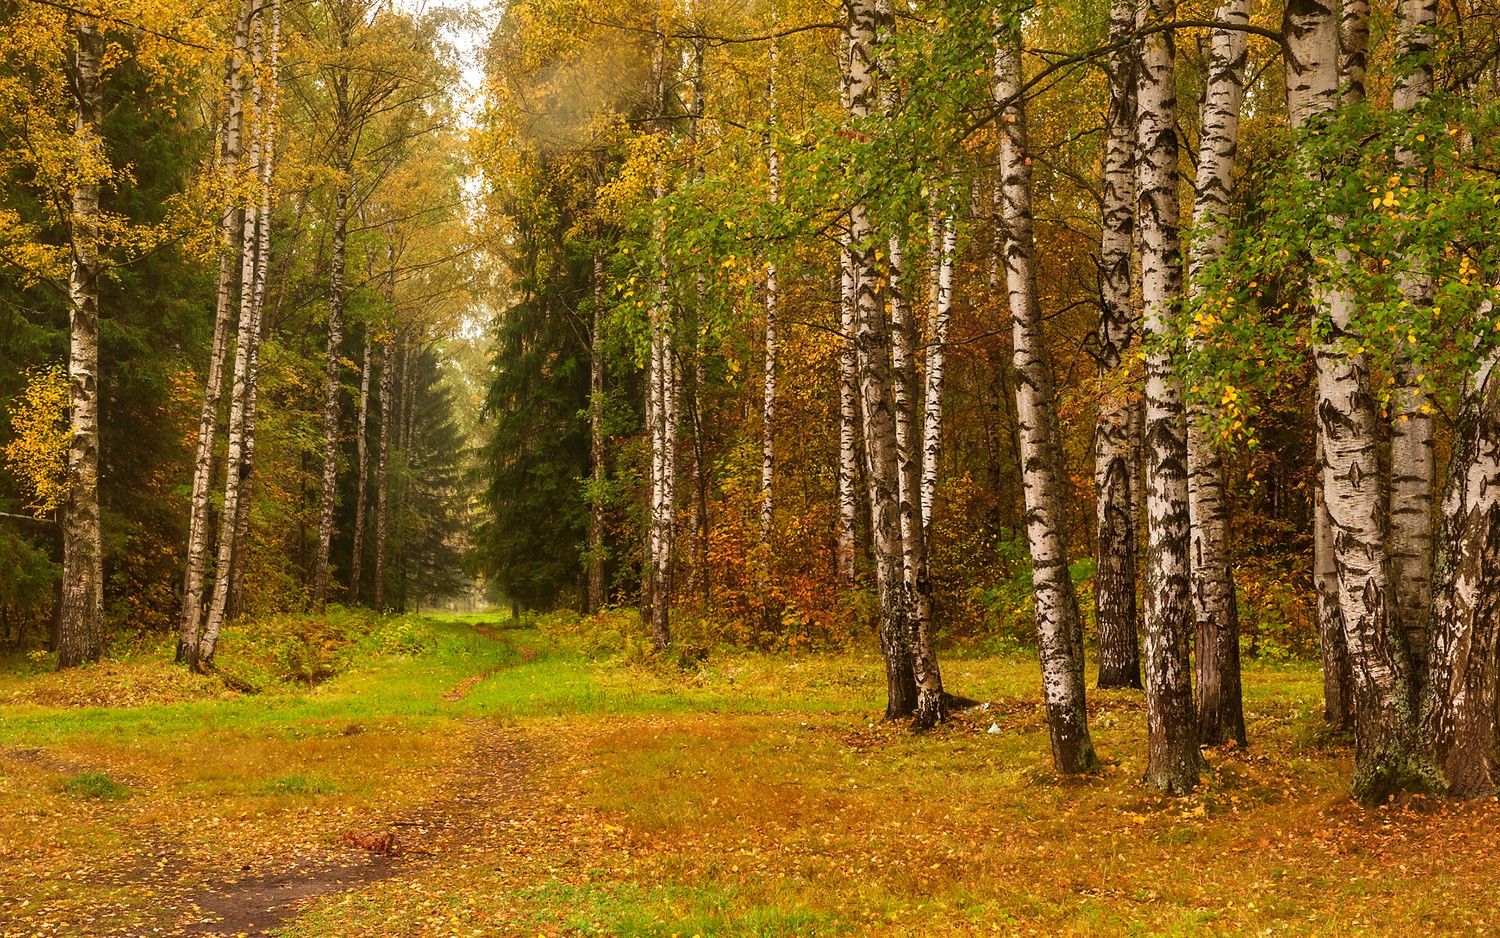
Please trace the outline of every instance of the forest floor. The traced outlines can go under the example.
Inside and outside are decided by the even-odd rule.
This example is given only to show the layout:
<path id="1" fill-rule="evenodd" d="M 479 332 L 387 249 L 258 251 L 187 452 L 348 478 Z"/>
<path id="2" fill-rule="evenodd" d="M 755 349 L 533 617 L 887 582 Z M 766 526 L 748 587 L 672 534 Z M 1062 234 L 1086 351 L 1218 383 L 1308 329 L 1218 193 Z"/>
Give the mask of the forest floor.
<path id="1" fill-rule="evenodd" d="M 1092 778 L 1062 780 L 1051 772 L 1034 660 L 951 656 L 943 663 L 949 688 L 989 703 L 922 737 L 882 722 L 881 664 L 872 654 L 716 655 L 687 669 L 587 658 L 578 638 L 523 629 L 504 619 L 451 617 L 410 622 L 426 641 L 421 654 L 365 656 L 314 687 L 247 694 L 175 678 L 159 652 L 63 675 L 0 671 L 0 935 L 635 936 L 1386 934 L 1497 934 L 1500 924 L 1500 804 L 1415 801 L 1367 812 L 1348 800 L 1349 749 L 1320 730 L 1315 667 L 1250 663 L 1245 680 L 1251 747 L 1210 751 L 1204 786 L 1188 799 L 1159 798 L 1143 789 L 1144 717 L 1139 691 L 1092 692 L 1091 717 L 1104 769 Z"/>

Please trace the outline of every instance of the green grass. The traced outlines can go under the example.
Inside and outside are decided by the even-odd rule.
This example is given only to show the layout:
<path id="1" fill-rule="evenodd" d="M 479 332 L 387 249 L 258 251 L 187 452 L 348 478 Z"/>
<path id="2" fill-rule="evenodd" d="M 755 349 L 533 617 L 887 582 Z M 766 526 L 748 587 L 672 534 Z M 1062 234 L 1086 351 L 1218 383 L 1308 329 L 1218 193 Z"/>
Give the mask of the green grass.
<path id="1" fill-rule="evenodd" d="M 168 929 L 185 920 L 193 891 L 228 870 L 283 871 L 298 857 L 335 848 L 347 830 L 375 831 L 449 800 L 474 782 L 462 771 L 479 727 L 493 727 L 517 762 L 504 801 L 465 817 L 449 849 L 383 883 L 312 901 L 282 931 L 287 938 L 339 935 L 504 935 L 725 936 L 944 935 L 1478 934 L 1493 933 L 1500 813 L 1494 804 L 1364 811 L 1348 800 L 1349 750 L 1320 727 L 1320 679 L 1313 665 L 1247 663 L 1245 686 L 1251 748 L 1210 752 L 1203 786 L 1189 799 L 1165 799 L 1143 789 L 1144 714 L 1139 692 L 1090 690 L 1091 722 L 1104 766 L 1097 776 L 1067 780 L 1052 773 L 1034 660 L 1023 657 L 948 656 L 944 676 L 952 690 L 993 703 L 923 737 L 881 723 L 883 667 L 873 652 L 759 656 L 722 649 L 688 670 L 630 655 L 600 658 L 588 635 L 484 617 L 435 616 L 380 627 L 333 650 L 342 671 L 313 687 L 269 680 L 258 694 L 237 694 L 173 671 L 157 652 L 71 676 L 0 673 L 0 732 L 0 756 L 0 930 L 89 921 L 57 934 L 107 934 L 110 928 Z M 165 849 L 180 863 L 179 885 L 154 896 L 94 871 L 136 868 Z M 38 686 L 57 699 L 91 701 L 124 687 L 129 706 L 68 706 L 35 701 Z M 273 635 L 253 647 L 285 647 Z"/>

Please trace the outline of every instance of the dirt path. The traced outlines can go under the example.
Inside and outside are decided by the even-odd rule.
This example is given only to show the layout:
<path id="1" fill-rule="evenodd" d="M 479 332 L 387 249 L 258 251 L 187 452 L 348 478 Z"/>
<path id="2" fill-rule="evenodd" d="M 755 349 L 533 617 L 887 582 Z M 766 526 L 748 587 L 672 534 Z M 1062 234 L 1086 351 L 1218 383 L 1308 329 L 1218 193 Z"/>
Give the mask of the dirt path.
<path id="1" fill-rule="evenodd" d="M 289 867 L 271 874 L 223 880 L 188 895 L 198 912 L 196 918 L 176 933 L 187 936 L 264 936 L 296 915 L 305 900 L 350 891 L 436 863 L 456 847 L 476 839 L 486 826 L 479 821 L 507 817 L 517 794 L 527 782 L 532 756 L 529 746 L 516 735 L 504 733 L 485 721 L 465 716 L 461 720 L 473 737 L 466 759 L 453 767 L 451 794 L 443 800 L 398 819 L 381 829 L 346 832 L 344 846 L 315 855 L 298 857 Z M 463 680 L 443 697 L 448 703 L 462 700 L 476 685 L 499 669 L 495 668 Z M 507 641 L 490 630 L 475 625 L 475 631 L 497 642 Z M 521 649 L 521 664 L 533 659 L 529 650 Z"/>

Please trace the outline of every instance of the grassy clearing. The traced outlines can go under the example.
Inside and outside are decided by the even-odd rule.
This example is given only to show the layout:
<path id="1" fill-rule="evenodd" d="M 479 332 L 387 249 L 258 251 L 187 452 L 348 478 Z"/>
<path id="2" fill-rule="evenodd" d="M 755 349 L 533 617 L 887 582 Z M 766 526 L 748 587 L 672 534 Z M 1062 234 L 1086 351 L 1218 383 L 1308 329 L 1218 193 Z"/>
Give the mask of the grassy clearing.
<path id="1" fill-rule="evenodd" d="M 221 870 L 276 870 L 336 844 L 344 830 L 380 828 L 466 784 L 455 770 L 479 725 L 494 726 L 524 754 L 518 786 L 471 819 L 474 831 L 450 853 L 407 864 L 394 879 L 310 902 L 284 935 L 609 935 L 624 936 L 917 935 L 1482 934 L 1495 932 L 1500 807 L 1420 802 L 1365 813 L 1347 800 L 1348 751 L 1319 728 L 1319 679 L 1312 666 L 1250 666 L 1246 686 L 1252 748 L 1208 753 L 1211 769 L 1200 791 L 1189 799 L 1161 799 L 1140 788 L 1145 722 L 1138 692 L 1093 693 L 1090 710 L 1105 769 L 1091 779 L 1061 780 L 1051 773 L 1034 663 L 1018 658 L 951 658 L 944 674 L 952 688 L 991 703 L 922 738 L 876 722 L 882 707 L 879 659 L 863 654 L 772 656 L 720 653 L 689 670 L 586 657 L 581 638 L 484 624 L 493 641 L 455 619 L 424 620 L 421 653 L 398 656 L 365 648 L 335 677 L 309 688 L 90 709 L 23 702 L 0 706 L 0 868 L 0 925 L 0 934 L 37 934 L 42 922 L 69 923 L 52 934 L 105 934 L 128 925 L 179 923 L 195 886 Z M 161 861 L 182 869 L 182 887 L 149 897 L 93 873 Z M 123 799 L 83 793 L 104 781 L 77 782 L 88 774 L 121 788 Z M 40 679 L 0 677 L 0 695 Z"/>

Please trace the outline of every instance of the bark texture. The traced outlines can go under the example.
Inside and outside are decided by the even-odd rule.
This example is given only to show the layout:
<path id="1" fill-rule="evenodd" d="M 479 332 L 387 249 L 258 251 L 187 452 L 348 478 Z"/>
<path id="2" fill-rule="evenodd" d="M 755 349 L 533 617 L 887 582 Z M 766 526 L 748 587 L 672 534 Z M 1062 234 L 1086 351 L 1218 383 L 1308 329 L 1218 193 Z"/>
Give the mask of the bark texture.
<path id="1" fill-rule="evenodd" d="M 211 522 L 211 491 L 213 486 L 219 411 L 222 399 L 229 338 L 234 324 L 234 291 L 237 272 L 236 247 L 239 228 L 239 204 L 235 191 L 242 151 L 244 76 L 249 33 L 249 20 L 253 0 L 244 0 L 236 23 L 233 47 L 227 59 L 225 78 L 227 105 L 219 167 L 224 183 L 220 216 L 220 253 L 217 273 L 214 328 L 200 417 L 191 493 L 187 558 L 176 661 L 185 664 L 195 660 L 204 611 L 203 599 Z"/>
<path id="2" fill-rule="evenodd" d="M 373 361 L 373 338 L 367 326 L 364 339 L 356 428 L 356 501 L 348 597 L 350 603 L 359 604 L 362 594 L 364 535 L 368 505 L 368 476 L 369 450 L 367 436 L 371 376 Z"/>
<path id="3" fill-rule="evenodd" d="M 604 268 L 603 255 L 596 252 L 593 259 L 593 295 L 592 326 L 590 336 L 591 367 L 590 376 L 590 452 L 592 475 L 592 488 L 590 500 L 590 513 L 587 610 L 592 614 L 601 610 L 605 600 L 604 534 L 605 518 L 604 488 L 605 482 L 605 446 L 603 420 L 604 394 L 604 355 L 602 329 L 603 318 Z"/>
<path id="4" fill-rule="evenodd" d="M 396 343 L 394 335 L 388 332 L 382 344 L 379 390 L 379 409 L 380 413 L 376 476 L 376 525 L 373 599 L 376 612 L 383 612 L 385 607 L 386 558 L 390 508 L 389 461 L 392 438 L 395 432 L 395 394 Z M 394 270 L 392 250 L 388 244 L 387 258 Z"/>
<path id="5" fill-rule="evenodd" d="M 855 535 L 858 510 L 857 494 L 858 468 L 858 427 L 859 413 L 855 337 L 857 278 L 848 237 L 844 236 L 840 251 L 840 299 L 839 410 L 840 420 L 837 491 L 839 517 L 835 549 L 835 565 L 838 582 L 846 588 L 854 586 L 855 578 Z"/>
<path id="6" fill-rule="evenodd" d="M 1176 321 L 1182 298 L 1178 156 L 1176 129 L 1175 42 L 1171 31 L 1158 31 L 1142 37 L 1137 86 L 1137 175 L 1145 344 L 1145 503 L 1148 527 L 1145 596 L 1145 680 L 1148 732 L 1148 761 L 1144 784 L 1174 794 L 1186 794 L 1198 783 L 1200 759 L 1191 685 L 1189 643 L 1193 617 L 1189 567 L 1190 531 L 1187 476 L 1187 449 L 1181 379 L 1172 350 L 1177 338 Z M 1175 0 L 1151 0 L 1144 13 L 1147 27 L 1170 21 L 1175 15 Z"/>
<path id="7" fill-rule="evenodd" d="M 1455 428 L 1452 458 L 1442 505 L 1441 558 L 1438 570 L 1429 686 L 1423 713 L 1424 736 L 1449 794 L 1459 797 L 1491 795 L 1500 784 L 1500 728 L 1497 724 L 1497 693 L 1500 689 L 1500 546 L 1500 375 L 1496 375 L 1497 353 L 1491 351 L 1467 380 Z M 1488 321 L 1493 310 L 1480 310 L 1479 321 Z"/>
<path id="8" fill-rule="evenodd" d="M 850 236 L 849 253 L 855 279 L 854 314 L 854 348 L 868 497 L 871 511 L 871 533 L 879 608 L 879 634 L 887 672 L 887 720 L 914 715 L 918 704 L 907 619 L 901 543 L 900 483 L 891 369 L 891 338 L 878 286 L 877 241 L 868 206 L 857 200 L 849 209 Z M 852 0 L 848 7 L 848 111 L 856 128 L 869 116 L 876 103 L 875 39 L 881 19 L 875 0 Z"/>
<path id="9" fill-rule="evenodd" d="M 99 450 L 98 426 L 100 177 L 95 167 L 104 165 L 102 126 L 103 122 L 102 71 L 105 44 L 96 19 L 80 16 L 75 25 L 75 138 L 79 153 L 77 178 L 71 194 L 69 295 L 70 299 L 70 440 L 67 462 L 68 489 L 62 512 L 63 556 L 56 666 L 63 669 L 98 660 L 103 651 L 103 572 L 98 490 Z"/>
<path id="10" fill-rule="evenodd" d="M 1433 505 L 1435 478 L 1433 398 L 1427 375 L 1410 346 L 1403 344 L 1397 368 L 1397 387 L 1391 401 L 1389 543 L 1392 581 L 1396 591 L 1396 611 L 1412 661 L 1412 684 L 1420 698 L 1425 684 L 1430 641 L 1429 626 L 1432 609 Z M 1400 0 L 1396 44 L 1396 78 L 1391 96 L 1394 109 L 1409 113 L 1420 109 L 1432 92 L 1433 75 L 1432 55 L 1438 12 L 1437 0 Z M 1434 305 L 1434 282 L 1422 259 L 1408 251 L 1400 260 L 1400 287 L 1409 308 L 1423 314 Z M 1399 146 L 1396 155 L 1402 184 L 1416 189 L 1427 188 L 1429 175 L 1413 148 Z"/>
<path id="11" fill-rule="evenodd" d="M 1110 5 L 1110 39 L 1121 46 L 1110 54 L 1108 65 L 1110 79 L 1102 179 L 1102 230 L 1100 250 L 1099 407 L 1093 448 L 1096 501 L 1096 558 L 1095 591 L 1099 655 L 1098 687 L 1141 687 L 1136 588 L 1137 550 L 1135 480 L 1130 413 L 1134 382 L 1124 359 L 1136 339 L 1136 316 L 1132 301 L 1132 253 L 1134 241 L 1135 62 L 1133 49 L 1125 42 L 1135 27 L 1135 1 L 1113 0 Z"/>
<path id="12" fill-rule="evenodd" d="M 1355 796 L 1366 803 L 1378 802 L 1394 791 L 1433 788 L 1435 773 L 1419 747 L 1405 638 L 1394 618 L 1385 535 L 1386 488 L 1378 458 L 1378 424 L 1367 361 L 1362 351 L 1355 297 L 1334 281 L 1313 280 L 1311 287 L 1317 320 L 1317 420 L 1322 452 L 1320 482 L 1333 536 L 1333 555 L 1337 570 L 1339 609 L 1353 677 L 1356 743 Z M 1293 129 L 1307 147 L 1305 134 L 1337 114 L 1339 28 L 1332 10 L 1320 0 L 1295 0 L 1287 5 L 1285 24 L 1288 105 Z M 1307 157 L 1301 170 L 1316 184 L 1327 170 Z M 1337 248 L 1331 260 L 1335 267 L 1354 263 L 1346 249 Z M 1330 227 L 1338 228 L 1341 219 L 1329 216 Z"/>
<path id="13" fill-rule="evenodd" d="M 943 402 L 947 340 L 953 296 L 953 282 L 957 237 L 956 217 L 950 213 L 935 217 L 932 231 L 933 259 L 931 274 L 931 294 L 924 368 L 925 381 L 921 491 L 920 500 L 922 530 L 930 548 L 931 525 L 942 450 Z"/>
<path id="14" fill-rule="evenodd" d="M 1314 584 L 1316 594 L 1316 609 L 1324 685 L 1324 720 L 1331 726 L 1341 729 L 1352 729 L 1354 720 L 1352 675 L 1339 607 L 1338 570 L 1333 548 L 1333 528 L 1324 502 L 1320 476 L 1313 484 Z M 1321 437 L 1316 448 L 1316 468 L 1320 474 L 1323 461 Z"/>
<path id="15" fill-rule="evenodd" d="M 335 195 L 329 280 L 327 339 L 323 395 L 323 458 L 319 521 L 313 573 L 312 603 L 315 609 L 321 609 L 326 603 L 330 578 L 329 561 L 337 503 L 341 374 L 345 296 L 344 282 L 351 181 L 347 161 L 340 169 L 342 177 Z"/>
<path id="16" fill-rule="evenodd" d="M 1196 639 L 1199 741 L 1208 746 L 1232 740 L 1242 746 L 1247 743 L 1241 686 L 1237 607 L 1229 546 L 1230 521 L 1221 450 L 1212 431 L 1223 419 L 1217 404 L 1211 400 L 1198 400 L 1190 407 L 1188 429 L 1188 471 L 1191 538 L 1192 592 Z M 1194 304 L 1212 291 L 1213 269 L 1229 243 L 1229 212 L 1247 53 L 1247 35 L 1240 28 L 1248 23 L 1248 0 L 1225 0 L 1216 10 L 1215 21 L 1229 27 L 1212 32 L 1207 91 L 1203 104 L 1193 220 L 1195 231 L 1189 262 L 1189 287 Z M 1190 344 L 1201 351 L 1205 337 L 1196 328 L 1190 331 Z"/>
<path id="17" fill-rule="evenodd" d="M 1003 12 L 996 21 L 995 98 L 1003 109 L 1000 124 L 1001 213 L 1004 235 L 1004 258 L 1012 326 L 1020 448 L 1027 536 L 1032 566 L 1035 613 L 1044 696 L 1046 702 L 1054 768 L 1068 774 L 1092 771 L 1098 764 L 1087 725 L 1081 616 L 1069 571 L 1064 525 L 1065 509 L 1061 450 L 1058 446 L 1052 376 L 1036 289 L 1031 198 L 1031 177 L 1021 71 L 1021 40 L 1018 20 Z"/>

